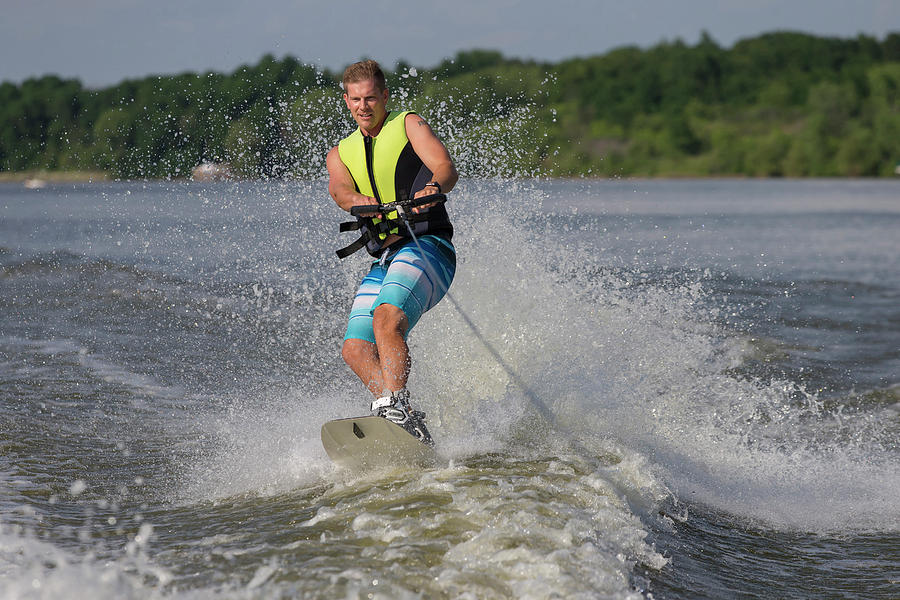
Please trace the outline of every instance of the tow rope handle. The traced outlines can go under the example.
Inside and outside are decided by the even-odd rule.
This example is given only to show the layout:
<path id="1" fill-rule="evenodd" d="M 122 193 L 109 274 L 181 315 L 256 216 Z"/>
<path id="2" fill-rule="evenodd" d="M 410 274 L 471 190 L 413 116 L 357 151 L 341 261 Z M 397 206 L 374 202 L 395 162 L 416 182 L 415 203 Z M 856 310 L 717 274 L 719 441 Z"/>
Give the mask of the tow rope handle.
<path id="1" fill-rule="evenodd" d="M 447 201 L 447 194 L 440 193 L 378 205 L 357 205 L 350 208 L 350 214 L 356 217 L 370 215 L 373 213 L 388 213 L 396 210 L 403 219 L 406 219 L 406 211 L 413 208 L 427 204 L 436 203 L 443 203 Z"/>

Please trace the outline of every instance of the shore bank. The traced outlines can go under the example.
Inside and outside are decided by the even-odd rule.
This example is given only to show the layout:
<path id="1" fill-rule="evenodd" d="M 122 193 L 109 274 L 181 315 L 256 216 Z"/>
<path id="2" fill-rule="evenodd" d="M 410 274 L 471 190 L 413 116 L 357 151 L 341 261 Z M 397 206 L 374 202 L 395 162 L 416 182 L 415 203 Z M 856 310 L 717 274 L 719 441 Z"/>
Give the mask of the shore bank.
<path id="1" fill-rule="evenodd" d="M 102 171 L 60 171 L 33 170 L 29 171 L 8 171 L 0 172 L 0 182 L 25 183 L 33 182 L 34 185 L 39 182 L 52 183 L 83 183 L 95 181 L 107 181 L 111 179 L 110 175 Z"/>

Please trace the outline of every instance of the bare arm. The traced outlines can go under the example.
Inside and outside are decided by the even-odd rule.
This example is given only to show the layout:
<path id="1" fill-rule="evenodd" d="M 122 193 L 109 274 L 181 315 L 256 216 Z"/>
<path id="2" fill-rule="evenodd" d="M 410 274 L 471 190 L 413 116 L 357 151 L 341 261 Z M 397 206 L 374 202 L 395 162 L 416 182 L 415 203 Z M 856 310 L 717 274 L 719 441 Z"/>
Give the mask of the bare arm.
<path id="1" fill-rule="evenodd" d="M 373 197 L 366 196 L 356 191 L 356 186 L 349 171 L 340 158 L 337 145 L 329 151 L 326 160 L 326 164 L 329 175 L 329 193 L 340 208 L 348 212 L 351 207 L 358 205 L 378 205 L 377 200 Z"/>
<path id="2" fill-rule="evenodd" d="M 405 120 L 406 133 L 413 149 L 433 175 L 431 180 L 440 184 L 442 193 L 450 192 L 457 182 L 459 175 L 447 150 L 424 119 L 417 114 L 408 114 Z M 435 189 L 427 187 L 414 195 L 418 197 L 435 193 Z"/>

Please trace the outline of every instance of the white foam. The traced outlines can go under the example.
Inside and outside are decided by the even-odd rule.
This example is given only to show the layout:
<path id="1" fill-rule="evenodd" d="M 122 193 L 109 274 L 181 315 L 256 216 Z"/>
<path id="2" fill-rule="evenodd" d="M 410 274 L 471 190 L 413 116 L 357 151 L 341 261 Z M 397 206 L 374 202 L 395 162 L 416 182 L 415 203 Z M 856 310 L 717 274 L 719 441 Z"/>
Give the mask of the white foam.
<path id="1" fill-rule="evenodd" d="M 646 542 L 647 532 L 609 482 L 599 473 L 584 473 L 585 463 L 578 459 L 534 460 L 513 457 L 492 459 L 488 464 L 456 465 L 377 485 L 366 484 L 331 490 L 322 501 L 336 503 L 334 509 L 320 509 L 319 514 L 300 525 L 310 537 L 320 530 L 327 531 L 330 545 L 353 544 L 364 549 L 353 565 L 354 574 L 345 573 L 343 587 L 355 580 L 370 587 L 373 578 L 388 590 L 403 589 L 412 574 L 421 582 L 423 594 L 456 597 L 486 597 L 546 598 L 556 594 L 577 598 L 609 597 L 620 598 L 640 597 L 631 587 L 629 576 L 636 560 L 660 569 L 667 562 Z M 349 519 L 346 529 L 337 525 Z"/>
<path id="2" fill-rule="evenodd" d="M 77 556 L 56 545 L 37 539 L 27 532 L 0 524 L 0 596 L 0 600 L 35 600 L 64 598 L 74 600 L 89 600 L 153 598 L 160 597 L 160 591 L 172 578 L 171 574 L 148 559 L 143 550 L 147 540 L 135 546 L 133 551 L 115 560 L 99 560 L 90 555 Z"/>

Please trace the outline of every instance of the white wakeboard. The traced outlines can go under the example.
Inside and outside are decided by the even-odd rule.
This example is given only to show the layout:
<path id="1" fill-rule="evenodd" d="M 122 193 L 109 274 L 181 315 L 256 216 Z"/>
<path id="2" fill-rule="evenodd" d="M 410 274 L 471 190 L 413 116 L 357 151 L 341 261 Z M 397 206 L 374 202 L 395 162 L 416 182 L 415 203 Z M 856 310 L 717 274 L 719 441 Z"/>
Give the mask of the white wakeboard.
<path id="1" fill-rule="evenodd" d="M 333 420 L 325 423 L 321 429 L 321 436 L 324 449 L 331 460 L 341 466 L 353 469 L 380 468 L 405 465 L 428 466 L 433 465 L 437 460 L 437 455 L 433 448 L 423 443 L 400 426 L 378 416 L 364 416 Z"/>

